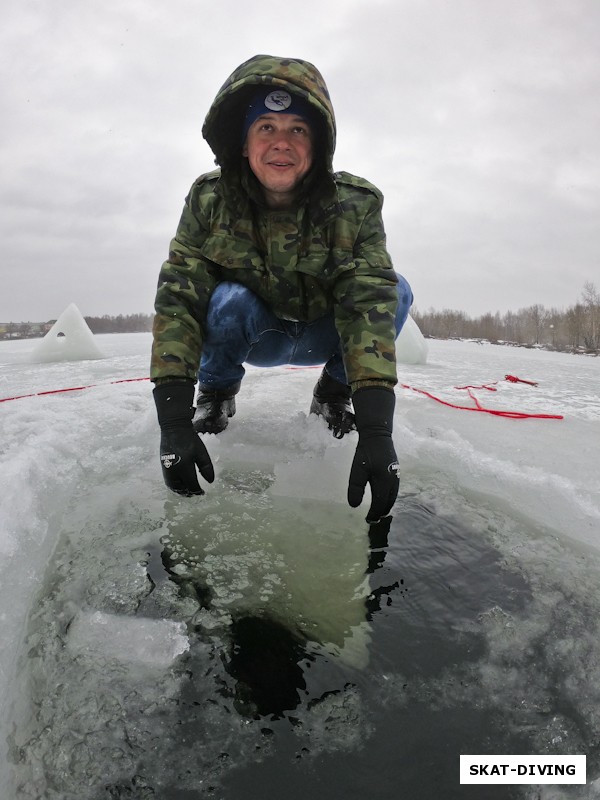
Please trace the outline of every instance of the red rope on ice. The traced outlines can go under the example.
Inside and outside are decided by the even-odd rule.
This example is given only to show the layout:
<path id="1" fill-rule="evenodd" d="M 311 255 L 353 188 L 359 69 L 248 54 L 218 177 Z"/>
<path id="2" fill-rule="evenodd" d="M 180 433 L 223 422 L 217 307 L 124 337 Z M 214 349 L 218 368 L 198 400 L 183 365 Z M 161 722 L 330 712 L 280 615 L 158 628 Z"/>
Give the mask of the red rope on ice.
<path id="1" fill-rule="evenodd" d="M 467 385 L 463 386 L 455 386 L 454 388 L 458 390 L 484 389 L 490 391 L 495 392 L 498 390 L 494 386 L 490 385 Z"/>
<path id="2" fill-rule="evenodd" d="M 88 385 L 50 390 L 10 397 L 0 398 L 0 403 L 4 402 L 32 397 L 42 396 L 79 391 L 99 386 L 101 384 L 92 384 Z M 109 385 L 132 382 L 143 381 L 150 380 L 146 377 L 141 378 L 121 379 L 109 382 Z"/>
<path id="3" fill-rule="evenodd" d="M 416 388 L 405 384 L 398 384 L 403 388 L 419 393 L 445 406 L 460 410 L 481 412 L 512 419 L 527 419 L 531 418 L 542 419 L 564 419 L 563 415 L 543 414 L 532 414 L 523 412 L 489 409 L 482 406 L 472 390 L 483 389 L 490 391 L 498 391 L 495 387 L 498 381 L 477 386 L 467 386 L 453 387 L 458 390 L 466 390 L 469 396 L 475 405 L 471 406 L 458 405 L 444 400 L 425 390 Z M 44 396 L 79 391 L 99 386 L 101 384 L 89 384 L 89 385 L 50 390 L 34 393 L 10 397 L 0 398 L 0 403 L 4 402 L 32 397 Z M 521 383 L 537 387 L 537 383 L 510 375 L 506 375 L 505 380 L 515 383 Z M 110 381 L 108 385 L 118 384 L 131 382 L 148 381 L 149 377 L 122 379 Z M 308 365 L 307 367 L 287 367 L 291 369 L 314 368 Z"/>
<path id="4" fill-rule="evenodd" d="M 482 406 L 477 397 L 474 395 L 472 390 L 479 389 L 484 389 L 490 391 L 498 391 L 495 387 L 498 382 L 485 384 L 478 386 L 458 386 L 453 388 L 460 390 L 466 390 L 469 396 L 474 403 L 474 406 L 467 406 L 455 404 L 444 400 L 427 391 L 404 384 L 399 384 L 404 388 L 422 394 L 443 405 L 460 410 L 481 412 L 496 416 L 512 419 L 564 419 L 563 415 L 543 414 L 532 414 L 524 412 L 490 409 Z M 533 386 L 537 386 L 537 382 L 522 379 L 512 375 L 506 375 L 505 380 L 515 383 L 521 383 Z"/>

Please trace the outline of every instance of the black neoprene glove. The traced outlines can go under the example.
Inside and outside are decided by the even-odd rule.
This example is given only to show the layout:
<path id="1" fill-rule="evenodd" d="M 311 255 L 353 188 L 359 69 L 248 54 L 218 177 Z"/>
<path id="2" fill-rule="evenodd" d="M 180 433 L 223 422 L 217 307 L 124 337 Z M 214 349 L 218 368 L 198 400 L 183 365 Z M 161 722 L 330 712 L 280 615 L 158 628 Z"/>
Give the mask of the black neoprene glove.
<path id="1" fill-rule="evenodd" d="M 190 381 L 173 381 L 157 385 L 153 391 L 161 432 L 160 457 L 163 476 L 166 486 L 177 493 L 188 496 L 205 494 L 200 486 L 196 471 L 196 466 L 202 477 L 210 483 L 214 481 L 214 468 L 205 446 L 194 430 L 192 424 L 193 415 L 194 383 Z"/>
<path id="2" fill-rule="evenodd" d="M 358 507 L 363 499 L 366 483 L 370 483 L 372 500 L 366 520 L 369 524 L 374 524 L 389 513 L 396 499 L 399 488 L 399 468 L 392 438 L 393 418 L 395 403 L 395 395 L 393 390 L 376 387 L 366 387 L 357 390 L 352 397 L 359 439 L 349 476 L 348 495 L 348 502 L 351 507 Z"/>

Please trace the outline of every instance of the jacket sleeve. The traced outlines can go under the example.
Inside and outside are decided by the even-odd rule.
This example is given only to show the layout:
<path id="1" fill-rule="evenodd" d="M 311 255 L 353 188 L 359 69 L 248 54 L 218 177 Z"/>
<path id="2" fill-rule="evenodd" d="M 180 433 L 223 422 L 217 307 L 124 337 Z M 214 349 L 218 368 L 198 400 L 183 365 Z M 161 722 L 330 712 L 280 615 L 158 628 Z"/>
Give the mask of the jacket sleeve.
<path id="1" fill-rule="evenodd" d="M 150 377 L 152 381 L 159 382 L 164 379 L 191 379 L 195 381 L 200 360 L 208 302 L 216 282 L 207 261 L 202 255 L 202 246 L 207 236 L 209 225 L 209 215 L 203 201 L 203 181 L 201 177 L 193 186 L 186 200 L 176 234 L 170 245 L 169 254 L 160 271 L 155 301 L 155 310 Z"/>
<path id="2" fill-rule="evenodd" d="M 378 385 L 392 388 L 397 382 L 395 343 L 395 317 L 397 309 L 397 276 L 387 249 L 382 213 L 383 196 L 377 189 L 365 180 L 353 178 L 354 198 L 345 204 L 353 213 L 355 222 L 354 239 L 351 249 L 352 262 L 341 274 L 335 285 L 335 321 L 340 337 L 346 374 L 353 391 L 363 386 Z"/>

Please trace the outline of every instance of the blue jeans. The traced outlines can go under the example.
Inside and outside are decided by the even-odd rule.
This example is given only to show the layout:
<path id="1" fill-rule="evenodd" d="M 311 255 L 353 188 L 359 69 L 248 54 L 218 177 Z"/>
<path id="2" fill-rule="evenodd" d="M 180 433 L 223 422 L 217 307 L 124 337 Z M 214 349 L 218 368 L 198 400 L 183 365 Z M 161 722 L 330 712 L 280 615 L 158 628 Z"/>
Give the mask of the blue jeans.
<path id="1" fill-rule="evenodd" d="M 211 389 L 226 389 L 241 381 L 245 373 L 243 363 L 264 367 L 285 365 L 310 366 L 324 363 L 327 373 L 334 379 L 345 384 L 347 380 L 343 364 L 339 336 L 331 313 L 312 322 L 295 322 L 278 318 L 260 298 L 241 284 L 230 282 L 221 282 L 210 297 L 202 356 L 198 377 L 201 387 Z M 398 274 L 398 308 L 395 320 L 397 337 L 405 322 L 413 301 L 413 294 L 407 281 Z"/>

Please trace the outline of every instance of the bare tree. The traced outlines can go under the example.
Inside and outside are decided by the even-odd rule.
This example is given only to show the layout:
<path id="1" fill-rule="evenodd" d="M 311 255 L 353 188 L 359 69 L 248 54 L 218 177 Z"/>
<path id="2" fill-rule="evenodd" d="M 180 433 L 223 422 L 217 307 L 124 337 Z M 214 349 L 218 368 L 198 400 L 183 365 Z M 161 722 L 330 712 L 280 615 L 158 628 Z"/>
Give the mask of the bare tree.
<path id="1" fill-rule="evenodd" d="M 534 343 L 539 345 L 542 341 L 544 329 L 548 318 L 548 314 L 543 305 L 535 304 L 528 309 L 530 322 L 533 334 Z"/>
<path id="2" fill-rule="evenodd" d="M 585 310 L 585 322 L 583 334 L 584 343 L 587 350 L 597 352 L 600 347 L 600 295 L 595 286 L 592 282 L 588 281 L 584 285 L 582 294 L 582 298 Z"/>

